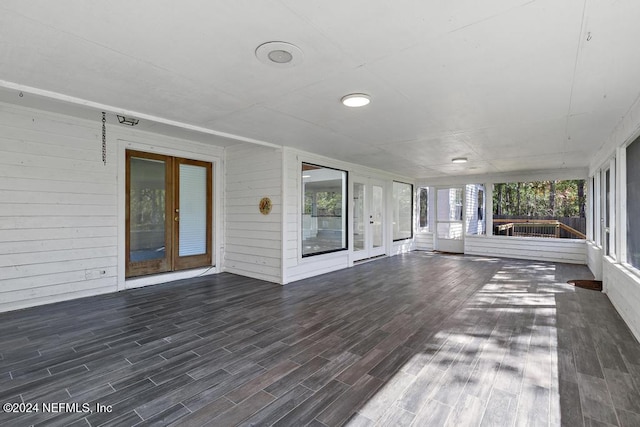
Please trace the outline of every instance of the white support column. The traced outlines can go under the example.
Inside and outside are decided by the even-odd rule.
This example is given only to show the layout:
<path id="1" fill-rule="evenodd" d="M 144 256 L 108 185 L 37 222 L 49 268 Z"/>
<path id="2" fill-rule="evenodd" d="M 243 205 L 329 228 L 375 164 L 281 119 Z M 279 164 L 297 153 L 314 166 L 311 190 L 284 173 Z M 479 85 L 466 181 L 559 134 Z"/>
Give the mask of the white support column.
<path id="1" fill-rule="evenodd" d="M 485 183 L 485 212 L 486 236 L 493 236 L 493 183 Z"/>

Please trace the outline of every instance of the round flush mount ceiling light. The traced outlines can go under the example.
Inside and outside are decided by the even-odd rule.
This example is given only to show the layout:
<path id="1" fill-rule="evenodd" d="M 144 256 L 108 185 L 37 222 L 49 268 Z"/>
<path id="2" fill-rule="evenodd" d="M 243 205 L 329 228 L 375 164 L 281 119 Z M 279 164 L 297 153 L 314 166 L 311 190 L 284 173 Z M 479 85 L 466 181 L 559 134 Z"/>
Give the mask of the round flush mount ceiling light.
<path id="1" fill-rule="evenodd" d="M 341 98 L 341 102 L 348 107 L 360 107 L 368 105 L 370 103 L 371 99 L 369 95 L 361 93 L 352 93 L 354 94 L 349 94 Z"/>
<path id="2" fill-rule="evenodd" d="M 454 158 L 452 159 L 452 163 L 459 164 L 467 163 L 468 159 L 465 157 L 457 157 L 459 158 Z"/>
<path id="3" fill-rule="evenodd" d="M 262 62 L 268 65 L 284 68 L 296 66 L 302 62 L 304 56 L 302 50 L 296 46 L 290 43 L 278 41 L 272 41 L 261 44 L 255 51 L 256 57 Z"/>

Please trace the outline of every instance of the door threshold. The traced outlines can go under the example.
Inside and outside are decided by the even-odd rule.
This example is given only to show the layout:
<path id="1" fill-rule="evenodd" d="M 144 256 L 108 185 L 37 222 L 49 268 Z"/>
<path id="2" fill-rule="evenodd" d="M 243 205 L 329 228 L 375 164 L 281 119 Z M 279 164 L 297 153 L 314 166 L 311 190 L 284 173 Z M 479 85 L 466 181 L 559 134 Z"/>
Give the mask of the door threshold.
<path id="1" fill-rule="evenodd" d="M 386 253 L 382 255 L 375 256 L 373 257 L 367 258 L 360 260 L 356 261 L 355 260 L 353 264 L 356 265 L 365 263 L 377 260 L 381 258 L 387 257 Z"/>

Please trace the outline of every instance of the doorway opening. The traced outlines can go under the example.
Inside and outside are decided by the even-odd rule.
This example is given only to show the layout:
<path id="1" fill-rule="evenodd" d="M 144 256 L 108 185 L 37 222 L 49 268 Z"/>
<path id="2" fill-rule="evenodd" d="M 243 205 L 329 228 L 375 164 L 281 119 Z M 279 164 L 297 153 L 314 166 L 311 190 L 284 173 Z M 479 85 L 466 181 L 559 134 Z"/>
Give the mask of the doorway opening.
<path id="1" fill-rule="evenodd" d="M 464 191 L 463 187 L 452 187 L 450 188 L 438 188 L 436 194 L 436 221 L 434 245 L 434 249 L 438 251 L 452 253 L 464 253 Z"/>
<path id="2" fill-rule="evenodd" d="M 354 178 L 353 205 L 353 261 L 360 261 L 385 255 L 385 197 L 384 182 L 360 178 Z"/>

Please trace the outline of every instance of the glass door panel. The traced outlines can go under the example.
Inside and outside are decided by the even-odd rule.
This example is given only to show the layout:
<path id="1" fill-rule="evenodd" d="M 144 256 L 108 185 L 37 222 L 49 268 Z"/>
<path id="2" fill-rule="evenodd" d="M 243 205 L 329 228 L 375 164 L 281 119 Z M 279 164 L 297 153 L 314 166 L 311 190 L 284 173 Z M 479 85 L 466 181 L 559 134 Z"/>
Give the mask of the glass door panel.
<path id="1" fill-rule="evenodd" d="M 128 155 L 128 182 L 127 201 L 129 209 L 127 213 L 127 236 L 128 240 L 127 261 L 127 276 L 148 274 L 158 272 L 169 271 L 170 267 L 171 240 L 170 225 L 167 221 L 169 205 L 171 197 L 166 190 L 170 166 L 163 156 L 145 155 L 147 157 Z"/>
<path id="2" fill-rule="evenodd" d="M 354 202 L 354 226 L 353 224 L 354 230 L 353 236 L 354 244 L 354 251 L 363 251 L 365 248 L 365 232 L 366 228 L 365 223 L 365 185 L 361 183 L 354 183 L 354 194 L 353 198 Z"/>
<path id="3" fill-rule="evenodd" d="M 453 187 L 455 188 L 441 188 L 436 191 L 436 220 L 435 249 L 440 251 L 458 253 L 464 253 L 464 235 L 463 210 L 464 202 L 463 197 L 464 193 L 462 188 Z"/>
<path id="4" fill-rule="evenodd" d="M 175 252 L 174 269 L 184 269 L 211 264 L 211 173 L 212 169 L 210 163 L 184 159 L 176 159 L 175 179 L 177 184 L 176 188 L 174 218 L 177 247 Z"/>
<path id="5" fill-rule="evenodd" d="M 602 203 L 603 211 L 602 215 L 603 223 L 603 243 L 604 251 L 607 256 L 611 255 L 610 247 L 611 243 L 610 224 L 611 208 L 610 210 L 611 196 L 611 170 L 607 169 L 604 175 L 604 180 L 603 184 L 604 190 Z"/>
<path id="6" fill-rule="evenodd" d="M 206 204 L 207 200 L 206 193 L 206 179 L 207 177 L 206 168 L 198 166 L 183 164 L 179 164 L 179 196 L 178 205 L 179 223 L 179 256 L 199 255 L 206 253 Z"/>
<path id="7" fill-rule="evenodd" d="M 384 191 L 383 187 L 378 185 L 373 185 L 372 188 L 373 193 L 371 214 L 372 242 L 373 248 L 382 248 L 384 244 L 383 231 Z"/>
<path id="8" fill-rule="evenodd" d="M 354 261 L 385 255 L 384 217 L 385 208 L 384 193 L 384 184 L 367 178 L 356 179 L 353 185 L 353 239 L 354 243 L 353 250 L 353 257 Z"/>

